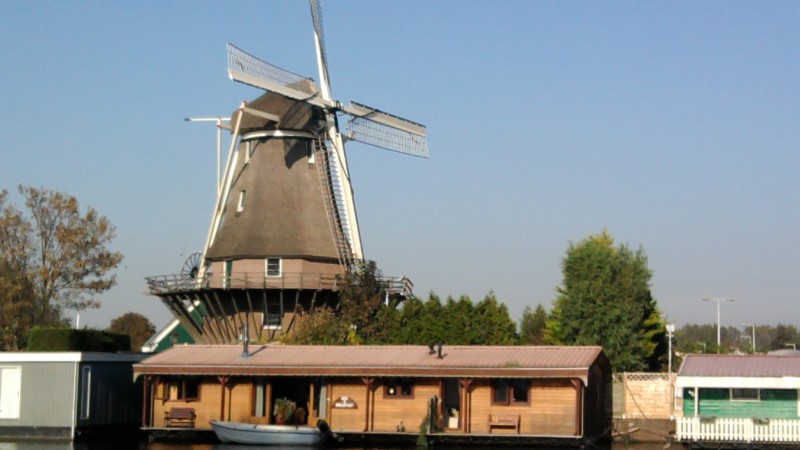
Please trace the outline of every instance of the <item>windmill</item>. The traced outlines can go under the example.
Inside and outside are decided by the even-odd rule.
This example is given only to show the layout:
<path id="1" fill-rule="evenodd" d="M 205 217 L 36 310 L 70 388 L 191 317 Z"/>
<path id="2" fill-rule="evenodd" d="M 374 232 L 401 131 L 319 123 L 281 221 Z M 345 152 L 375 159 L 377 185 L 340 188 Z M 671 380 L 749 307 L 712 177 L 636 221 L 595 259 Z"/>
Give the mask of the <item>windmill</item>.
<path id="1" fill-rule="evenodd" d="M 417 157 L 429 157 L 425 126 L 356 102 L 344 105 L 332 97 L 325 45 L 321 7 L 317 0 L 310 0 L 320 84 L 311 78 L 298 75 L 261 60 L 231 44 L 227 46 L 229 79 L 266 91 L 260 97 L 237 108 L 226 125 L 217 124 L 231 132 L 230 148 L 224 170 L 219 179 L 216 200 L 203 254 L 194 278 L 174 276 L 148 278 L 151 293 L 157 295 L 198 342 L 228 342 L 235 339 L 245 319 L 257 338 L 271 339 L 292 329 L 302 312 L 336 301 L 340 274 L 355 270 L 364 258 L 350 174 L 344 146 L 345 141 L 355 141 Z M 404 293 L 410 289 L 410 282 L 402 277 L 392 288 Z"/>

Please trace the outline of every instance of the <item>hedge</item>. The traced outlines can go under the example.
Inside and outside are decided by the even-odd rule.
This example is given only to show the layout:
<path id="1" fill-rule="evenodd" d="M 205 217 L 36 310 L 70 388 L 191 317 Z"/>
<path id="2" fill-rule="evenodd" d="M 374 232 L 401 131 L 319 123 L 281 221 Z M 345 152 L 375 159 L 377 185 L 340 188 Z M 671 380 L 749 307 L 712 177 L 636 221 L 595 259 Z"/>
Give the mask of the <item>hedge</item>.
<path id="1" fill-rule="evenodd" d="M 54 328 L 34 327 L 30 332 L 27 351 L 81 351 L 104 352 L 122 352 L 131 350 L 131 341 L 130 336 L 125 334 L 111 333 L 105 331 L 88 329 Z"/>

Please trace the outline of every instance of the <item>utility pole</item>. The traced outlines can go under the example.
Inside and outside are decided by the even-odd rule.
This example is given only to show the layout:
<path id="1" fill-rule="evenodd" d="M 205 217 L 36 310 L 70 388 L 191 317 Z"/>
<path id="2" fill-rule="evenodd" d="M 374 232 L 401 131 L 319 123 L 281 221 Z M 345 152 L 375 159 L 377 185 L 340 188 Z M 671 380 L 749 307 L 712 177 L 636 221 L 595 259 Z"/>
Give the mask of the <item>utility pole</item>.
<path id="1" fill-rule="evenodd" d="M 709 297 L 701 299 L 704 301 L 715 301 L 717 304 L 717 353 L 720 353 L 721 340 L 720 323 L 720 303 L 723 301 L 730 301 L 732 302 L 736 299 L 730 298 L 718 298 L 720 297 L 712 298 L 707 298 Z"/>
<path id="2" fill-rule="evenodd" d="M 675 330 L 675 324 L 666 324 L 666 328 L 668 339 L 668 374 L 671 374 L 672 370 L 672 342 L 673 334 Z"/>

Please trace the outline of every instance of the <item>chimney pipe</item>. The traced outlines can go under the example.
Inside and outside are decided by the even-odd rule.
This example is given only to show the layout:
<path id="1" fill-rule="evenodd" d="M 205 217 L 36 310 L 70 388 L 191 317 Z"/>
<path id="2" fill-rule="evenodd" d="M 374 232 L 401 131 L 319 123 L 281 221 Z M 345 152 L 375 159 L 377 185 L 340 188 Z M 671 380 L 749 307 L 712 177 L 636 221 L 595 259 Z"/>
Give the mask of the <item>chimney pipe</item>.
<path id="1" fill-rule="evenodd" d="M 439 343 L 438 346 L 438 353 L 437 358 L 439 359 L 443 359 L 442 349 L 443 345 L 443 343 Z"/>
<path id="2" fill-rule="evenodd" d="M 243 348 L 242 359 L 246 359 L 249 358 L 249 333 L 248 322 L 247 318 L 242 326 L 243 332 L 243 339 L 242 337 L 243 344 Z"/>

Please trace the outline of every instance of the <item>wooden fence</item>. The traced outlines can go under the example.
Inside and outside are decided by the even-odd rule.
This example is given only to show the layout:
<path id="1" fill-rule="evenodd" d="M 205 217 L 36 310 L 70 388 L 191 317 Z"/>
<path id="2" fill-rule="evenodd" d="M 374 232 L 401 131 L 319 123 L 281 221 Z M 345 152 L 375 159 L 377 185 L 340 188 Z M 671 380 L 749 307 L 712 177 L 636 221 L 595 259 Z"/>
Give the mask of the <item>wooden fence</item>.
<path id="1" fill-rule="evenodd" d="M 681 442 L 702 441 L 755 443 L 793 443 L 800 442 L 800 420 L 788 419 L 746 418 L 741 419 L 705 417 L 686 417 L 677 419 L 677 440 Z"/>

